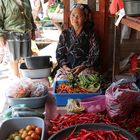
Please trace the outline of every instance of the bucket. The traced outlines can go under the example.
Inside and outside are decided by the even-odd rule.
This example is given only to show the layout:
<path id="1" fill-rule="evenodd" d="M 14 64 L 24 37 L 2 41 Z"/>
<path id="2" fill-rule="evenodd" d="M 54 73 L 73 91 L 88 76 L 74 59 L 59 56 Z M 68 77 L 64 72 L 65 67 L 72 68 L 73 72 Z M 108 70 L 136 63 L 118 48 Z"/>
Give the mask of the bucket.
<path id="1" fill-rule="evenodd" d="M 140 16 L 140 7 L 139 9 L 140 5 L 140 1 L 138 0 L 123 0 L 124 4 L 124 8 L 127 16 Z"/>

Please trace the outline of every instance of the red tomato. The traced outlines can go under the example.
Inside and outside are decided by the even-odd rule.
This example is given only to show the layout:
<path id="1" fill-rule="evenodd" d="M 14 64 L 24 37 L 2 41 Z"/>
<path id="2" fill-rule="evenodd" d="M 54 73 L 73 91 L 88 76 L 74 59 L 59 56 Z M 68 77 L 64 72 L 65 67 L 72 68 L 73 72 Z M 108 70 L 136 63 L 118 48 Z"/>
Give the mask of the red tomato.
<path id="1" fill-rule="evenodd" d="M 27 135 L 28 137 L 27 131 L 26 133 L 25 129 L 21 135 L 21 136 L 24 140 Z"/>
<path id="2" fill-rule="evenodd" d="M 41 135 L 42 131 L 42 128 L 38 127 L 36 127 L 35 132 L 36 134 Z"/>
<path id="3" fill-rule="evenodd" d="M 30 137 L 32 133 L 34 133 L 33 129 L 32 131 L 31 129 L 28 133 L 28 134 Z"/>
<path id="4" fill-rule="evenodd" d="M 30 136 L 26 136 L 25 139 L 26 140 L 35 140 Z"/>
<path id="5" fill-rule="evenodd" d="M 31 124 L 32 128 L 32 131 L 33 129 L 34 131 L 37 126 L 33 124 Z"/>
<path id="6" fill-rule="evenodd" d="M 40 136 L 38 134 L 34 133 L 32 133 L 31 135 L 31 139 L 32 138 L 35 140 L 39 140 L 40 138 Z"/>

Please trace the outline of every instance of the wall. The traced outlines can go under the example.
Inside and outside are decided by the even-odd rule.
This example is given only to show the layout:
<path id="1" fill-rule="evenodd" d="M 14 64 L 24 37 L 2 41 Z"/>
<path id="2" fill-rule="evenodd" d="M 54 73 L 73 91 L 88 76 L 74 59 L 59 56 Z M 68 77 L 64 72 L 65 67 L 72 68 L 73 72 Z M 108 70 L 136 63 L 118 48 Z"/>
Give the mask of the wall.
<path id="1" fill-rule="evenodd" d="M 135 53 L 140 53 L 140 39 L 136 39 L 138 38 L 137 31 L 133 29 L 131 31 L 130 38 L 128 39 L 123 39 L 121 44 L 120 53 L 120 60 L 122 60 L 126 58 L 130 55 L 130 53 L 134 52 Z M 108 55 L 110 56 L 107 58 L 110 58 L 108 62 L 109 62 L 110 68 L 110 69 L 112 68 L 113 60 L 113 56 L 114 40 L 114 17 L 111 17 L 110 15 L 109 20 L 109 34 L 108 32 L 109 36 L 109 47 L 108 51 L 109 49 Z"/>
<path id="2" fill-rule="evenodd" d="M 127 57 L 127 55 L 128 57 L 131 52 L 138 53 L 140 54 L 140 39 L 137 39 L 136 35 L 137 37 L 137 31 L 133 30 L 132 30 L 131 34 L 130 39 L 126 40 L 128 39 L 124 39 L 121 45 L 121 59 L 123 59 Z"/>

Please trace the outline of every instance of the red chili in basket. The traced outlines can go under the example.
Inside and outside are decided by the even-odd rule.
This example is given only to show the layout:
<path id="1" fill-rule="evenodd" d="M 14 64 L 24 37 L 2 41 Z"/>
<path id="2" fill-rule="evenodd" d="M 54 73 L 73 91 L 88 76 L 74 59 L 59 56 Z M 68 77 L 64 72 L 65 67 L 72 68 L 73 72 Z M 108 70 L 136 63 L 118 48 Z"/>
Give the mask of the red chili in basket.
<path id="1" fill-rule="evenodd" d="M 118 132 L 112 131 L 113 130 L 108 131 L 104 130 L 90 130 L 82 129 L 78 132 L 75 132 L 77 134 L 74 134 L 74 130 L 72 132 L 65 140 L 91 140 L 95 139 L 100 140 L 107 140 L 105 139 L 110 140 L 128 140 L 128 138 L 127 138 Z"/>
<path id="2" fill-rule="evenodd" d="M 140 112 L 139 110 L 134 112 L 128 117 L 130 118 L 126 118 L 123 120 L 118 119 L 116 120 L 111 119 L 105 112 L 103 113 L 97 113 L 99 114 L 93 113 L 89 113 L 73 114 L 65 114 L 64 116 L 60 116 L 60 115 L 55 118 L 56 119 L 50 120 L 50 125 L 47 131 L 50 133 L 48 134 L 53 134 L 60 130 L 69 126 L 75 125 L 78 124 L 82 124 L 86 122 L 89 123 L 100 123 L 111 124 L 117 126 L 119 126 L 127 130 L 139 138 L 140 138 L 140 134 L 137 130 L 136 132 L 136 128 L 140 126 Z M 57 129 L 53 129 L 54 125 Z"/>

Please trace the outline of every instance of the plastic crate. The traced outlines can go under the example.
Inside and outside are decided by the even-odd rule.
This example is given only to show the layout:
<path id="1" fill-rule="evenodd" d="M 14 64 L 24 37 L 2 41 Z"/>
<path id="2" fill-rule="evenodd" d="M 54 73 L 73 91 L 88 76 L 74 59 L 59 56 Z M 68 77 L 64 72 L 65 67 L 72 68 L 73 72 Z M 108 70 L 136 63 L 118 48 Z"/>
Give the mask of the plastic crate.
<path id="1" fill-rule="evenodd" d="M 59 106 L 63 106 L 67 105 L 68 98 L 69 100 L 70 98 L 73 99 L 84 99 L 89 97 L 101 95 L 102 93 L 101 89 L 100 91 L 99 89 L 98 92 L 90 93 L 56 93 L 56 87 L 61 83 L 65 82 L 65 83 L 68 81 L 61 80 L 60 81 L 56 81 L 54 84 L 53 88 L 53 92 L 56 99 L 56 105 Z"/>

